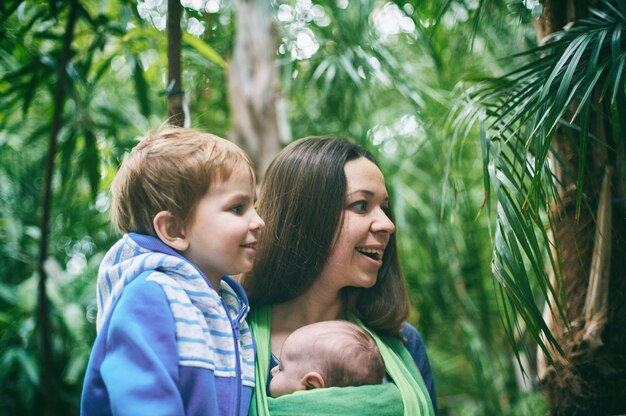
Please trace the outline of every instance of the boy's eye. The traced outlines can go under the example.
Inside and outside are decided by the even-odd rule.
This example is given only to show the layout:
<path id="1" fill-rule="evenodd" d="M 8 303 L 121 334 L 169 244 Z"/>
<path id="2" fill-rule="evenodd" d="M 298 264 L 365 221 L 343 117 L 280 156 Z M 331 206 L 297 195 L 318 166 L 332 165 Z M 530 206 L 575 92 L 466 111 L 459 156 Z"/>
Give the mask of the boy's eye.
<path id="1" fill-rule="evenodd" d="M 244 208 L 243 204 L 239 204 L 230 208 L 230 212 L 231 211 L 236 214 L 242 214 L 244 209 Z"/>

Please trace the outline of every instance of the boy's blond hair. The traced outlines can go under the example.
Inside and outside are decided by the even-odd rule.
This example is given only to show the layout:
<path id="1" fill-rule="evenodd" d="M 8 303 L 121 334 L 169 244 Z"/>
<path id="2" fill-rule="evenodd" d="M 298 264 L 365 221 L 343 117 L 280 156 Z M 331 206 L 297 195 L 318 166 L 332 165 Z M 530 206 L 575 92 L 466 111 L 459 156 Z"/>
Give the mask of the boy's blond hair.
<path id="1" fill-rule="evenodd" d="M 113 181 L 111 189 L 112 195 L 111 219 L 114 226 L 123 233 L 135 232 L 157 236 L 153 223 L 154 216 L 161 211 L 168 211 L 184 225 L 189 221 L 196 205 L 216 180 L 227 180 L 235 168 L 249 169 L 254 178 L 253 164 L 243 150 L 233 143 L 214 135 L 187 128 L 166 128 L 161 130 L 147 134 L 125 159 Z"/>

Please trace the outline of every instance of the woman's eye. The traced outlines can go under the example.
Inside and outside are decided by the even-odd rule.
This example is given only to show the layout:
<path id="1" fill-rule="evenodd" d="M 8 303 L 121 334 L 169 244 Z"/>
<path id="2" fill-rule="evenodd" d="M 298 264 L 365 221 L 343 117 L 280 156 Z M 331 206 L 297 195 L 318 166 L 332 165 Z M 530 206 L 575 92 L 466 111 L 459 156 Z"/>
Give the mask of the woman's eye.
<path id="1" fill-rule="evenodd" d="M 367 202 L 365 201 L 357 201 L 351 205 L 352 208 L 359 212 L 365 212 L 367 208 Z"/>
<path id="2" fill-rule="evenodd" d="M 234 212 L 236 214 L 241 214 L 243 211 L 244 206 L 240 204 L 231 208 L 230 211 Z"/>

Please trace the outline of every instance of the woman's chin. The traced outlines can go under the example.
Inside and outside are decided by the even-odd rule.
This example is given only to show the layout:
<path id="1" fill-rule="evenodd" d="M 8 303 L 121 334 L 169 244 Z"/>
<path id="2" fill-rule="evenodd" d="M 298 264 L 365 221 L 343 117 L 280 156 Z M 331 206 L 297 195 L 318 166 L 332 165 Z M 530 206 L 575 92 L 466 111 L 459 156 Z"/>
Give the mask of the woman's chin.
<path id="1" fill-rule="evenodd" d="M 354 284 L 351 286 L 365 289 L 373 287 L 376 283 L 377 279 L 377 277 L 364 277 Z"/>

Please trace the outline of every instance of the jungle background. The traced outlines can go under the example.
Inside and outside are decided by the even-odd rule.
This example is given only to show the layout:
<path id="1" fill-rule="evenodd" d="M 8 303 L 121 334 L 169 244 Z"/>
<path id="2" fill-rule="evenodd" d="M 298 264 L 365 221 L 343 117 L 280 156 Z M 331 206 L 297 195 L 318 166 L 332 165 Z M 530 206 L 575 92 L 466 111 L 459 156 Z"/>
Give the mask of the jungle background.
<path id="1" fill-rule="evenodd" d="M 411 319 L 425 339 L 436 382 L 440 415 L 620 414 L 626 412 L 626 361 L 624 159 L 626 8 L 624 1 L 558 0 L 182 0 L 2 0 L 0 12 L 0 415 L 78 415 L 82 380 L 95 334 L 95 285 L 99 261 L 118 236 L 108 222 L 109 186 L 121 160 L 145 132 L 170 123 L 190 126 L 234 140 L 248 150 L 256 162 L 260 176 L 275 153 L 293 139 L 311 135 L 345 135 L 375 152 L 387 179 L 396 217 L 401 261 L 413 304 Z"/>

